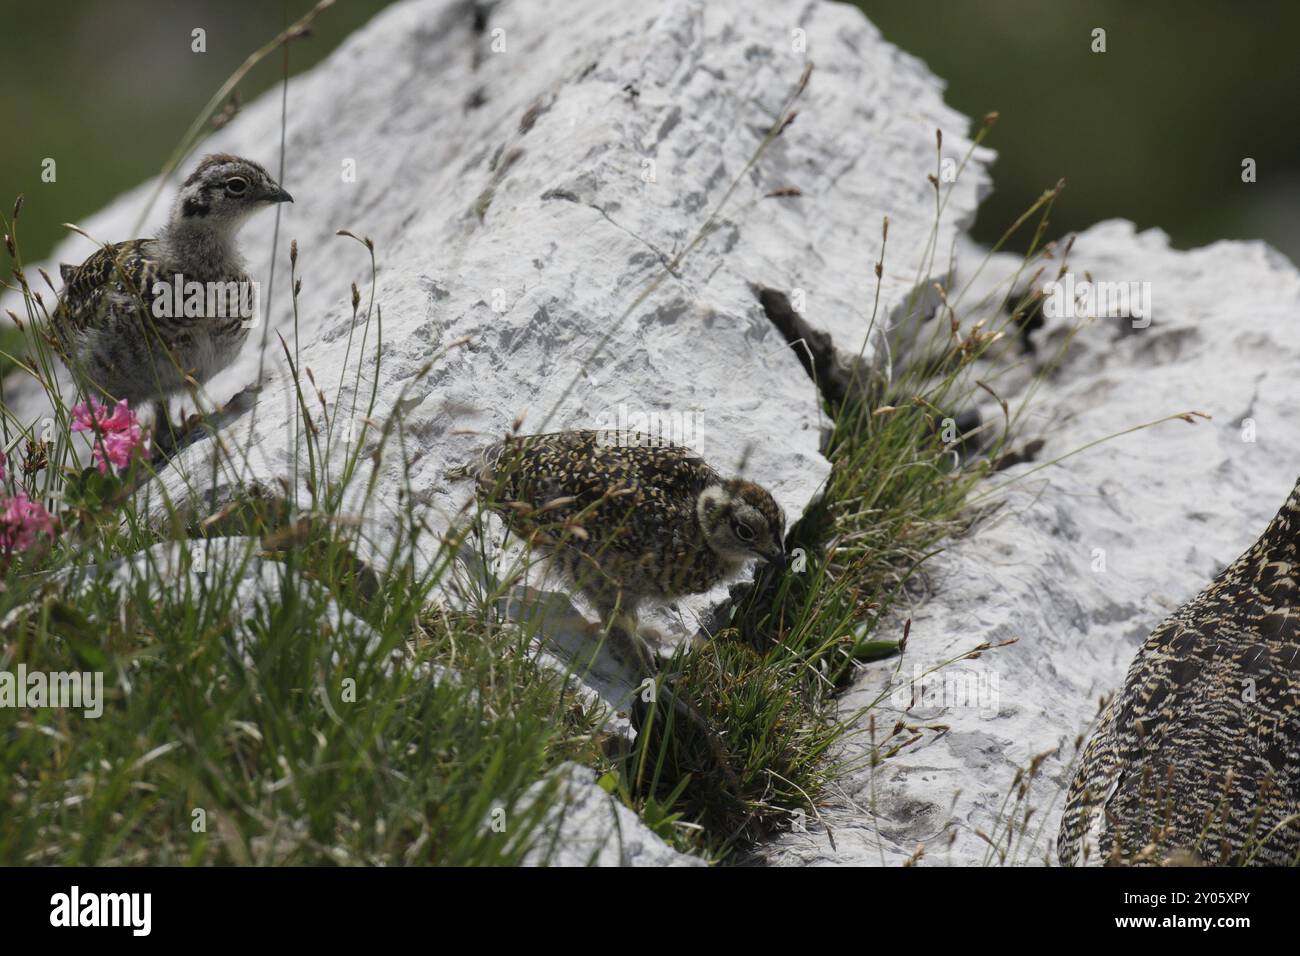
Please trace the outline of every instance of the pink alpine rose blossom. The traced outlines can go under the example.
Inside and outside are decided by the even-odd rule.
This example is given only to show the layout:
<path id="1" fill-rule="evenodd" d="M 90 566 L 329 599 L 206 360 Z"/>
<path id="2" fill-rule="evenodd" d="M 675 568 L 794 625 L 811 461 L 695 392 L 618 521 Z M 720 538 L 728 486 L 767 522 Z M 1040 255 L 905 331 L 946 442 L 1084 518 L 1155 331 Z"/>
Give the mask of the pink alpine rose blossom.
<path id="1" fill-rule="evenodd" d="M 52 540 L 54 535 L 53 519 L 41 504 L 30 500 L 24 491 L 0 503 L 0 551 L 7 555 L 29 549 L 35 541 L 37 535 L 43 533 Z"/>
<path id="2" fill-rule="evenodd" d="M 73 420 L 71 428 L 73 432 L 87 431 L 95 433 L 93 452 L 97 467 L 101 473 L 107 473 L 110 464 L 120 469 L 128 467 L 132 457 L 138 451 L 147 456 L 150 448 L 150 439 L 148 433 L 143 431 L 134 412 L 129 407 L 127 400 L 119 400 L 111 411 L 107 405 L 96 398 L 87 403 L 80 403 L 72 408 Z"/>

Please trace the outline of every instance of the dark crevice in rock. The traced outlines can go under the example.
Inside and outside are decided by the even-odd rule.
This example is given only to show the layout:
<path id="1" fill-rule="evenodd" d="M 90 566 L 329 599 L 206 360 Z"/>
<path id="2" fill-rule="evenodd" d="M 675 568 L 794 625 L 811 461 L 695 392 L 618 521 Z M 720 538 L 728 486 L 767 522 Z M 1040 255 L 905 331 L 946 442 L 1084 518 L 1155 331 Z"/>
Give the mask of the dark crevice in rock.
<path id="1" fill-rule="evenodd" d="M 525 135 L 532 129 L 538 118 L 549 110 L 552 104 L 544 99 L 539 99 L 530 106 L 521 117 L 518 129 L 519 135 Z"/>
<path id="2" fill-rule="evenodd" d="M 1042 439 L 1034 439 L 1025 443 L 1023 447 L 1008 452 L 997 459 L 991 466 L 991 470 L 995 472 L 1004 470 L 1017 464 L 1033 462 L 1037 460 L 1037 455 L 1046 442 Z"/>
<path id="3" fill-rule="evenodd" d="M 471 28 L 476 35 L 481 35 L 485 33 L 493 10 L 497 2 L 481 2 L 481 0 L 475 0 L 470 4 Z"/>
<path id="4" fill-rule="evenodd" d="M 1045 326 L 1043 307 L 1045 299 L 1041 294 L 1034 294 L 1028 289 L 1021 289 L 1009 295 L 1003 303 L 1003 310 L 1012 317 L 1014 326 L 1017 330 L 1019 341 L 1024 352 L 1031 356 L 1037 354 L 1037 344 L 1033 337 L 1034 333 Z M 1017 311 L 1017 303 L 1023 303 Z"/>
<path id="5" fill-rule="evenodd" d="M 540 198 L 544 201 L 558 200 L 579 203 L 581 201 L 577 195 L 571 191 L 560 188 L 554 188 L 544 192 Z"/>
<path id="6" fill-rule="evenodd" d="M 471 63 L 472 70 L 476 72 L 484 62 L 485 56 L 485 41 L 489 42 L 487 36 L 491 16 L 497 4 L 496 0 L 492 2 L 482 2 L 482 0 L 472 0 L 469 9 L 471 20 L 471 29 L 474 36 L 478 41 L 474 45 Z"/>

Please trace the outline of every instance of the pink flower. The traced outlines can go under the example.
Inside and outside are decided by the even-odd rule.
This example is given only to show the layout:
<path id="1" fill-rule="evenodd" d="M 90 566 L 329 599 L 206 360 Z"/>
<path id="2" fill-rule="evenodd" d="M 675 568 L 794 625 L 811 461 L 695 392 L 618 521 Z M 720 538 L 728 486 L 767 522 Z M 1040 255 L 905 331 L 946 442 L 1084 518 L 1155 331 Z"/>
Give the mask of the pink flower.
<path id="1" fill-rule="evenodd" d="M 126 400 L 119 400 L 110 412 L 109 407 L 97 399 L 91 399 L 90 403 L 80 403 L 72 408 L 73 422 L 71 428 L 72 432 L 89 431 L 95 433 L 93 452 L 100 473 L 107 473 L 110 463 L 119 468 L 126 468 L 137 450 L 148 455 L 150 440 L 148 434 L 142 431 L 135 413 L 131 411 Z"/>
<path id="2" fill-rule="evenodd" d="M 53 519 L 40 503 L 31 501 L 23 491 L 16 496 L 0 503 L 3 510 L 0 514 L 0 550 L 7 554 L 26 550 L 31 547 L 38 533 L 45 533 L 51 540 L 54 536 Z"/>

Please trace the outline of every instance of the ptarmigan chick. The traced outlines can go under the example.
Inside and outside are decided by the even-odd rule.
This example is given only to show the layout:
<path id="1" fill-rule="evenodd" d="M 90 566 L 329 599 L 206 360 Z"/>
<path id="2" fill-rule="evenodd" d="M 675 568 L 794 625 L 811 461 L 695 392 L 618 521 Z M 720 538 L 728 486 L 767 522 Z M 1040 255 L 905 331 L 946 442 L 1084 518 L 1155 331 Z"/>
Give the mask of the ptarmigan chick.
<path id="1" fill-rule="evenodd" d="M 250 281 L 234 241 L 237 231 L 255 211 L 293 199 L 258 163 L 225 153 L 204 158 L 180 188 L 168 223 L 157 238 L 129 240 L 103 247 L 78 266 L 62 265 L 64 288 L 50 321 L 58 350 L 84 392 L 93 397 L 156 402 L 156 429 L 165 422 L 165 399 L 192 379 L 202 384 L 234 360 L 249 332 Z M 200 298 L 191 293 L 201 283 L 204 293 Z"/>
<path id="2" fill-rule="evenodd" d="M 636 608 L 645 598 L 667 600 L 708 590 L 739 570 L 746 561 L 756 558 L 784 565 L 784 515 L 770 493 L 753 482 L 724 478 L 689 449 L 633 432 L 584 430 L 511 437 L 486 449 L 478 461 L 460 472 L 475 477 L 482 502 L 503 516 L 510 530 L 546 550 L 601 613 L 603 622 L 618 624 L 634 635 Z"/>

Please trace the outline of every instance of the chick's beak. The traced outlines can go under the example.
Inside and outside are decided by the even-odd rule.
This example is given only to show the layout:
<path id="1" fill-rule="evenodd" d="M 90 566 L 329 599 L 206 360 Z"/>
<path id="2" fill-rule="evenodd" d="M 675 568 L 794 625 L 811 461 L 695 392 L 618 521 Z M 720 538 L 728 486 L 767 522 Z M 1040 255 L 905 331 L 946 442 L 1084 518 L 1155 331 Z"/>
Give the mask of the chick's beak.
<path id="1" fill-rule="evenodd" d="M 788 563 L 788 558 L 783 549 L 778 545 L 770 552 L 765 557 L 766 561 L 777 571 L 784 571 Z"/>
<path id="2" fill-rule="evenodd" d="M 269 193 L 267 197 L 268 201 L 273 203 L 292 202 L 294 201 L 292 196 L 288 191 L 277 185 Z"/>

